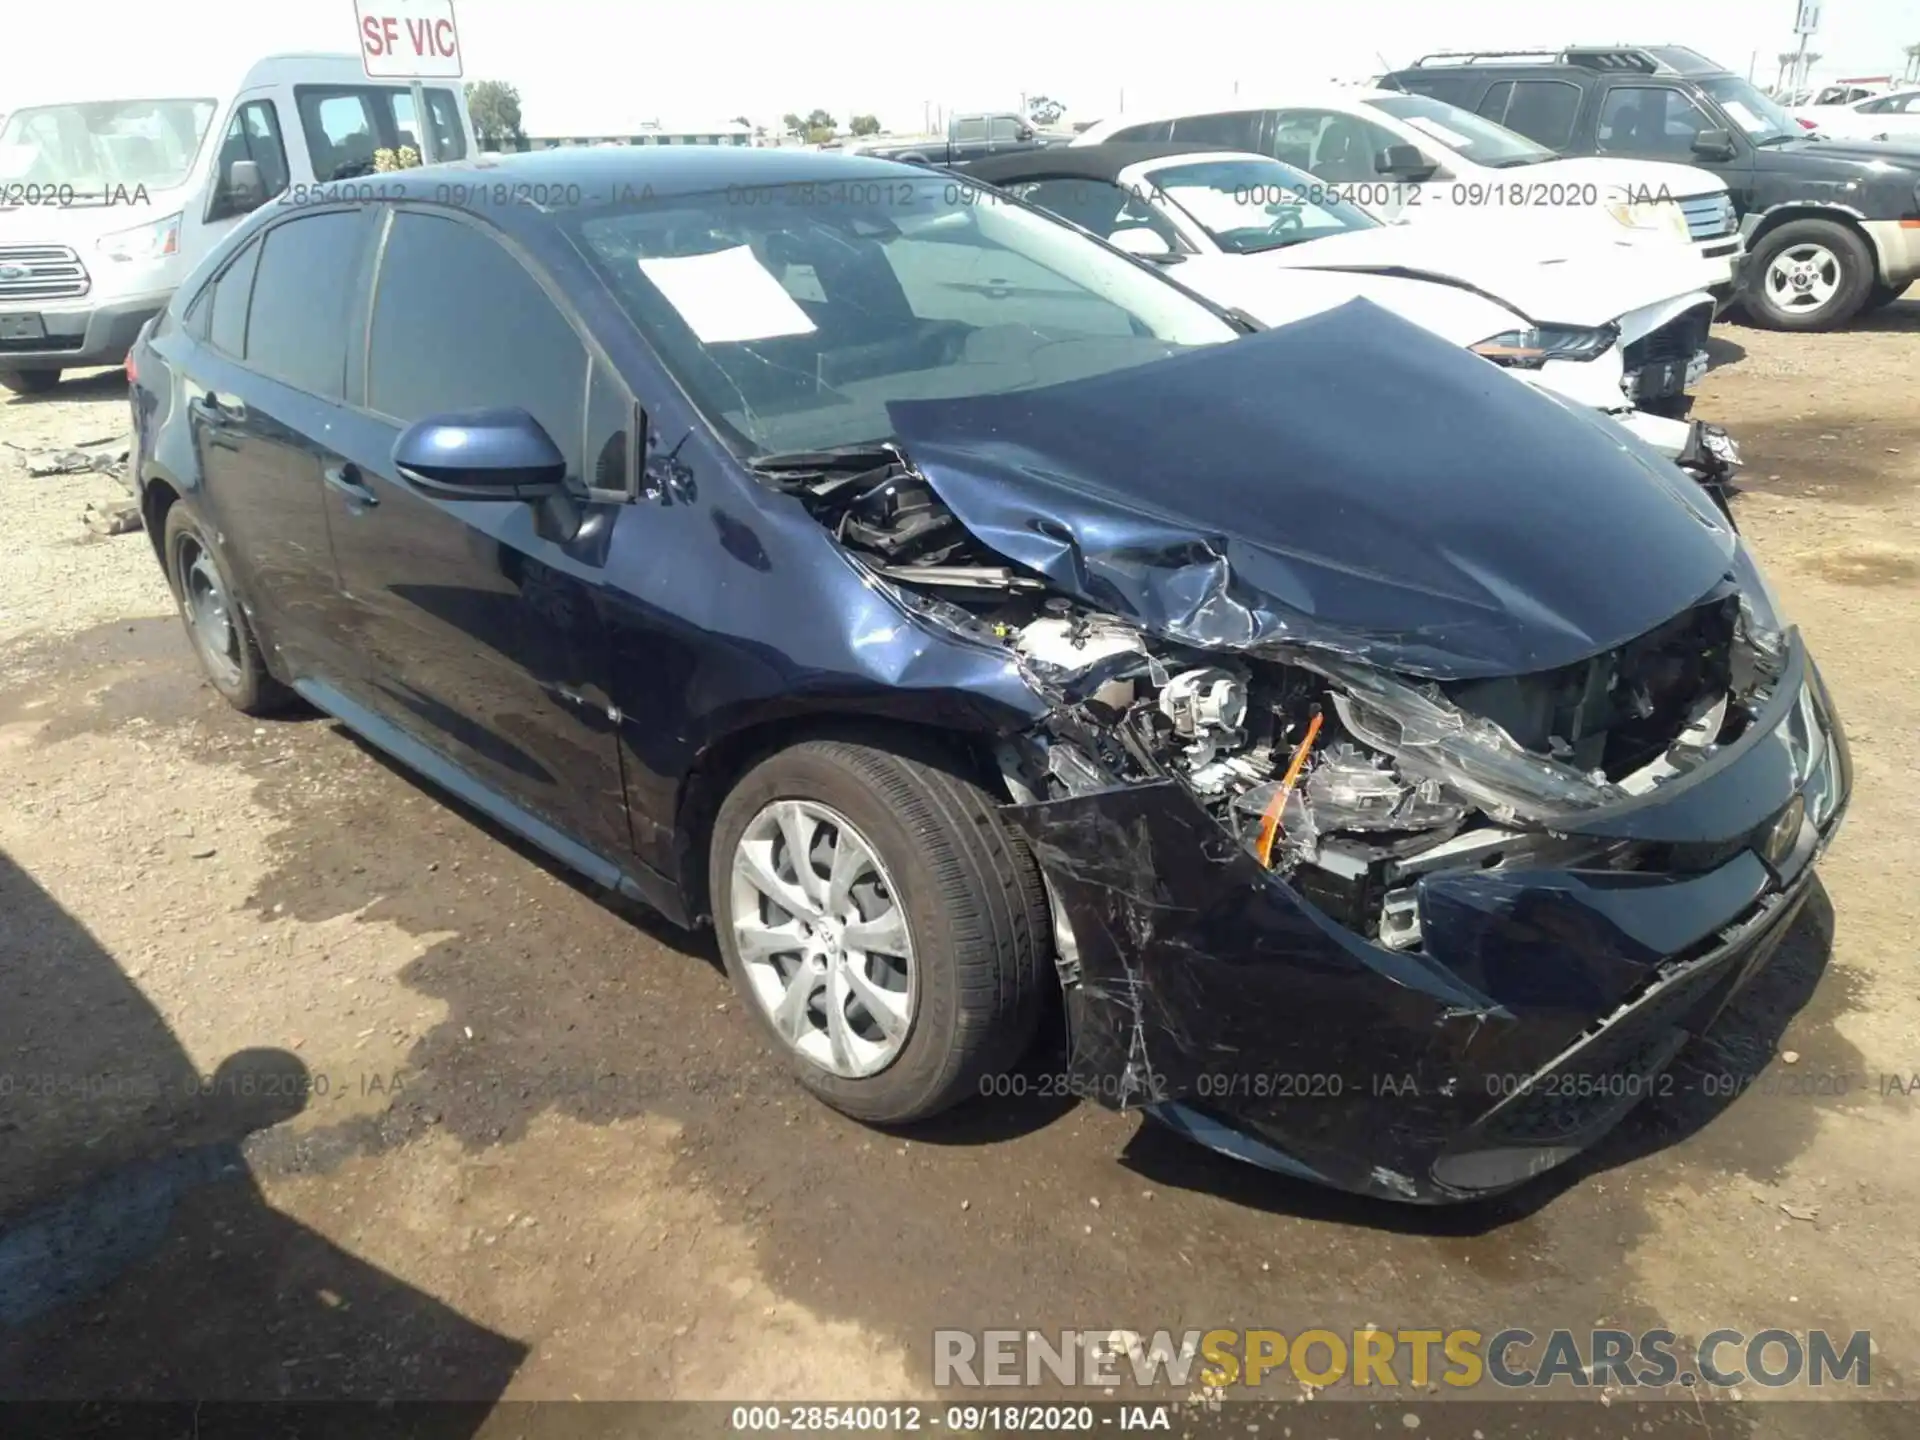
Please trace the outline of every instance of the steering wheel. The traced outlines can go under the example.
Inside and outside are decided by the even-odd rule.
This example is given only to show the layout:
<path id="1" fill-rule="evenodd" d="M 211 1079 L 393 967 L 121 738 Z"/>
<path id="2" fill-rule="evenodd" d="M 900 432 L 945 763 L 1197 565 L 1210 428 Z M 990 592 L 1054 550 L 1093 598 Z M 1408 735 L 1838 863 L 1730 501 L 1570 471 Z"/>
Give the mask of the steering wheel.
<path id="1" fill-rule="evenodd" d="M 1267 228 L 1266 234 L 1277 236 L 1302 229 L 1303 221 L 1299 205 L 1282 205 L 1268 208 L 1272 218 Z"/>

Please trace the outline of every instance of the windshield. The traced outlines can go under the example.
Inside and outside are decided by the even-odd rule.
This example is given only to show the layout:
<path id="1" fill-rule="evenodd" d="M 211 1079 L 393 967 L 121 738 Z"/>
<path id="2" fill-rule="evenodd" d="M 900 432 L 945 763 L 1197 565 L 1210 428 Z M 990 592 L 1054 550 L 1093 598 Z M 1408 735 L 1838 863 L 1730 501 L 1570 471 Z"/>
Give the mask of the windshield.
<path id="1" fill-rule="evenodd" d="M 13 112 L 0 131 L 0 179 L 70 191 L 82 198 L 138 189 L 162 189 L 182 183 L 190 170 L 217 107 L 212 99 L 129 100 L 34 107 Z"/>
<path id="2" fill-rule="evenodd" d="M 1701 88 L 1716 101 L 1731 120 L 1756 144 L 1805 136 L 1807 132 L 1787 110 L 1741 77 L 1730 75 L 1701 79 Z"/>
<path id="3" fill-rule="evenodd" d="M 1224 250 L 1244 255 L 1341 234 L 1381 227 L 1381 222 L 1340 196 L 1340 189 L 1276 160 L 1249 157 L 1166 166 L 1150 171 L 1149 180 L 1154 189 L 1186 211 Z"/>
<path id="4" fill-rule="evenodd" d="M 943 176 L 744 187 L 655 201 L 567 221 L 574 239 L 709 421 L 750 455 L 851 445 L 889 438 L 888 401 L 954 398 L 1035 388 L 1153 362 L 1195 346 L 1230 341 L 1239 333 L 1219 314 L 1147 269 L 1001 194 Z"/>
<path id="5" fill-rule="evenodd" d="M 1554 153 L 1518 133 L 1464 109 L 1427 96 L 1410 94 L 1385 96 L 1368 100 L 1367 104 L 1406 123 L 1422 135 L 1471 162 L 1493 168 L 1508 168 L 1539 163 L 1557 158 Z"/>

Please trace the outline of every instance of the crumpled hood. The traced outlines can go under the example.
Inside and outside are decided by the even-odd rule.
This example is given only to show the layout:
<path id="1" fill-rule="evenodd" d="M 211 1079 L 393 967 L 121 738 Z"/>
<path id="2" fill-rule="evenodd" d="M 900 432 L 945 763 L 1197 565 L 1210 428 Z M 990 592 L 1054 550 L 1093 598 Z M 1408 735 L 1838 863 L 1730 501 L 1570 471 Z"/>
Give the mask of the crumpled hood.
<path id="1" fill-rule="evenodd" d="M 1582 413 L 1368 302 L 1358 301 L 1283 327 L 1139 367 L 1041 389 L 889 404 L 895 439 L 946 504 L 981 542 L 1081 599 L 1177 641 L 1229 648 L 1294 643 L 1350 654 L 1391 670 L 1448 679 L 1528 673 L 1576 662 L 1623 643 L 1687 608 L 1729 573 L 1735 540 L 1696 485 L 1604 417 Z"/>
<path id="2" fill-rule="evenodd" d="M 1598 326 L 1680 297 L 1708 290 L 1725 277 L 1726 261 L 1710 262 L 1689 246 L 1652 246 L 1607 238 L 1533 236 L 1509 245 L 1496 229 L 1483 232 L 1443 226 L 1383 226 L 1288 247 L 1260 256 L 1289 267 L 1403 267 L 1466 282 L 1539 322 Z"/>

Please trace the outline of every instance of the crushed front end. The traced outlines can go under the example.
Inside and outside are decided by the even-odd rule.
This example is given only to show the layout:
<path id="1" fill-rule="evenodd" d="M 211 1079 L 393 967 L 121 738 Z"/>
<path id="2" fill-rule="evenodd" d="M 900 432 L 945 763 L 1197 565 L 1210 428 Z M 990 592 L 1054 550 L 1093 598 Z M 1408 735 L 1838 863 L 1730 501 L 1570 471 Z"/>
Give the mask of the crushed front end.
<path id="1" fill-rule="evenodd" d="M 1573 1156 L 1614 1125 L 1771 954 L 1804 899 L 1851 791 L 1848 748 L 1818 673 L 1730 522 L 1690 475 L 1584 414 L 1488 374 L 1477 361 L 1400 322 L 1360 309 L 1119 375 L 1015 394 L 890 405 L 896 440 L 850 453 L 785 457 L 774 474 L 902 609 L 961 644 L 1007 655 L 1040 704 L 1041 718 L 997 742 L 1012 819 L 1048 880 L 1078 1086 L 1115 1107 L 1143 1110 L 1220 1151 L 1331 1185 L 1403 1201 L 1440 1202 L 1499 1192 Z M 1352 397 L 1367 383 L 1393 386 L 1406 422 L 1353 441 Z M 1283 381 L 1296 404 L 1282 413 L 1269 400 Z"/>

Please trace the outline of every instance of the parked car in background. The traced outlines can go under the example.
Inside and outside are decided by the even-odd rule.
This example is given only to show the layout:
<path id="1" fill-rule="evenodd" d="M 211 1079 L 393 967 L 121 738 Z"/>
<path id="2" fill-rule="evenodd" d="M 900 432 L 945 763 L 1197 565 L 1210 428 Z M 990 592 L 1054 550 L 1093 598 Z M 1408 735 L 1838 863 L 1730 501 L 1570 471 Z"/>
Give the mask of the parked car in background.
<path id="1" fill-rule="evenodd" d="M 1627 236 L 1658 245 L 1689 245 L 1719 268 L 1717 297 L 1731 300 L 1742 247 L 1724 182 L 1693 166 L 1617 158 L 1566 159 L 1509 128 L 1427 96 L 1348 86 L 1319 92 L 1287 92 L 1260 105 L 1115 117 L 1093 127 L 1072 143 L 1180 141 L 1272 156 L 1331 184 L 1354 187 L 1349 197 L 1390 220 L 1419 224 L 1464 223 L 1479 228 L 1490 220 L 1530 236 Z"/>
<path id="2" fill-rule="evenodd" d="M 22 99 L 0 129 L 0 387 L 26 394 L 52 389 L 65 369 L 120 363 L 144 322 L 161 311 L 180 279 L 246 214 L 271 201 L 301 203 L 314 183 L 375 175 L 379 150 L 424 149 L 409 86 L 369 81 L 355 56 L 306 54 L 261 58 L 238 75 L 167 85 L 142 96 L 89 93 L 70 76 L 46 101 Z M 462 88 L 430 82 L 424 91 L 438 157 L 457 160 L 477 150 Z"/>
<path id="3" fill-rule="evenodd" d="M 889 159 L 939 165 L 960 163 L 998 153 L 1038 148 L 1065 142 L 1060 138 L 1041 136 L 1026 117 L 1014 112 L 959 113 L 950 117 L 945 137 L 857 144 L 858 153 Z"/>
<path id="4" fill-rule="evenodd" d="M 1759 324 L 1786 330 L 1830 330 L 1895 298 L 1920 276 L 1920 151 L 1859 140 L 1825 140 L 1747 81 L 1691 49 L 1668 47 L 1592 47 L 1509 54 L 1439 54 L 1388 76 L 1383 82 L 1497 118 L 1562 154 L 1686 160 L 1709 169 L 1729 187 L 1750 256 L 1741 286 L 1748 313 Z"/>
<path id="5" fill-rule="evenodd" d="M 665 148 L 550 151 L 445 171 L 470 197 L 448 204 L 434 174 L 400 174 L 387 197 L 256 213 L 201 265 L 131 355 L 135 467 L 148 529 L 210 684 L 248 713 L 301 696 L 460 798 L 594 879 L 715 932 L 746 1013 L 810 1091 L 862 1120 L 905 1123 L 979 1095 L 1019 1060 L 1056 993 L 1071 1028 L 1072 1092 L 1147 1113 L 1210 1146 L 1288 1173 L 1401 1201 L 1456 1200 L 1509 1188 L 1579 1152 L 1612 1127 L 1768 959 L 1805 901 L 1852 784 L 1845 740 L 1817 671 L 1739 536 L 1686 478 L 1599 416 L 1489 373 L 1485 362 L 1373 305 L 1352 304 L 1263 332 L 1026 204 L 980 204 L 947 172 L 804 150 Z M 1230 1076 L 1300 1072 L 1352 1080 L 1279 1096 Z M 500 203 L 522 185 L 563 187 L 579 205 Z"/>
<path id="6" fill-rule="evenodd" d="M 1130 252 L 1158 263 L 1179 283 L 1274 326 L 1364 297 L 1576 403 L 1607 412 L 1672 458 L 1688 450 L 1691 427 L 1677 422 L 1691 407 L 1690 386 L 1705 372 L 1714 301 L 1706 291 L 1710 264 L 1678 246 L 1656 250 L 1627 244 L 1547 247 L 1495 222 L 1475 229 L 1389 225 L 1340 197 L 1338 188 L 1267 157 L 1189 145 L 1114 143 L 995 157 L 961 168 L 970 177 L 1006 190 Z"/>
<path id="7" fill-rule="evenodd" d="M 1818 135 L 1828 139 L 1896 142 L 1909 147 L 1920 146 L 1920 86 L 1873 96 L 1838 105 L 1805 108 L 1795 112 L 1797 117 L 1810 123 Z"/>

